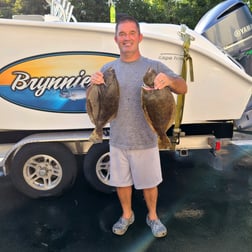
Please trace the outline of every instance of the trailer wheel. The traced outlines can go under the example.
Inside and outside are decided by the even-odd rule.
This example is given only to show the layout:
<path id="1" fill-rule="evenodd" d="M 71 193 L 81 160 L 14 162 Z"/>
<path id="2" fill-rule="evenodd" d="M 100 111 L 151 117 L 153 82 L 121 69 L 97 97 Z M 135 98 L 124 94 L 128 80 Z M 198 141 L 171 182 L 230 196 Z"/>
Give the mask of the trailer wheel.
<path id="1" fill-rule="evenodd" d="M 97 144 L 92 145 L 88 151 L 84 159 L 84 165 L 83 167 L 84 175 L 89 184 L 94 188 L 99 191 L 106 193 L 111 193 L 116 190 L 115 189 L 114 187 L 109 186 L 110 172 L 110 162 L 109 149 L 109 145 L 107 141 L 105 141 L 105 142 Z"/>
<path id="2" fill-rule="evenodd" d="M 57 143 L 37 143 L 33 144 L 27 144 L 18 151 L 14 157 L 13 164 L 10 174 L 14 186 L 20 191 L 31 198 L 36 198 L 58 196 L 68 189 L 74 184 L 77 174 L 77 167 L 75 157 L 63 144 Z"/>

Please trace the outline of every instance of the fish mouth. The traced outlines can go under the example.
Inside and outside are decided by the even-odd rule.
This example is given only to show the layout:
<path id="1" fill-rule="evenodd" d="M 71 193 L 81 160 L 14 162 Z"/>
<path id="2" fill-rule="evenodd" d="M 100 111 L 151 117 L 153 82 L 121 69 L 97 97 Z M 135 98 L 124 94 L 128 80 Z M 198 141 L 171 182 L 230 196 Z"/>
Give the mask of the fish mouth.
<path id="1" fill-rule="evenodd" d="M 151 87 L 147 85 L 144 83 L 143 82 L 142 88 L 149 91 L 153 90 L 157 90 L 153 87 Z"/>

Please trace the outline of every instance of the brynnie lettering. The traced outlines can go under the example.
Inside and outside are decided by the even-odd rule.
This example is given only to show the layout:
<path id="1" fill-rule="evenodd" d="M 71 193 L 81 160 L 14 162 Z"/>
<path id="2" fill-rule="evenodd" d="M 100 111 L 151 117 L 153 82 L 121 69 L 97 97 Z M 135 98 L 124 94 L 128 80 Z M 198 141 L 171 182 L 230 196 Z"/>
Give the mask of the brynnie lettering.
<path id="1" fill-rule="evenodd" d="M 66 77 L 68 76 L 61 77 L 63 76 L 57 77 L 31 77 L 29 73 L 21 71 L 14 71 L 12 74 L 16 76 L 14 80 L 11 85 L 11 88 L 13 91 L 18 90 L 23 90 L 28 88 L 32 91 L 34 91 L 35 96 L 38 97 L 42 96 L 45 92 L 47 90 L 52 90 L 50 89 L 57 90 L 68 89 L 73 88 L 78 86 L 84 88 L 90 83 L 90 75 L 86 75 L 86 71 L 85 70 L 81 70 L 78 76 L 74 76 Z"/>

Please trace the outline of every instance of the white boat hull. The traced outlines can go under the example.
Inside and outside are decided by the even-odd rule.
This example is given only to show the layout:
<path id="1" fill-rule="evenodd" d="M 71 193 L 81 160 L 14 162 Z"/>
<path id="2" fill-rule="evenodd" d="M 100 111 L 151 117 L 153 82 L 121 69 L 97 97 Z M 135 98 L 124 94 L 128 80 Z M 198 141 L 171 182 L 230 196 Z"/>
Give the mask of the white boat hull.
<path id="1" fill-rule="evenodd" d="M 56 23 L 0 19 L 1 44 L 0 61 L 0 110 L 1 118 L 0 129 L 19 130 L 85 129 L 94 127 L 90 121 L 85 110 L 85 89 L 91 74 L 99 69 L 104 63 L 115 59 L 118 55 L 118 49 L 113 40 L 114 34 L 114 24 L 94 23 Z M 197 123 L 207 121 L 240 119 L 252 93 L 252 77 L 247 74 L 241 66 L 227 55 L 222 52 L 206 39 L 192 30 L 187 30 L 196 40 L 191 42 L 190 53 L 193 60 L 194 83 L 188 77 L 188 92 L 185 99 L 184 115 L 182 123 Z M 181 26 L 161 24 L 141 24 L 141 29 L 145 37 L 141 45 L 141 51 L 144 56 L 162 61 L 177 73 L 181 72 L 183 54 L 182 41 L 178 35 Z"/>

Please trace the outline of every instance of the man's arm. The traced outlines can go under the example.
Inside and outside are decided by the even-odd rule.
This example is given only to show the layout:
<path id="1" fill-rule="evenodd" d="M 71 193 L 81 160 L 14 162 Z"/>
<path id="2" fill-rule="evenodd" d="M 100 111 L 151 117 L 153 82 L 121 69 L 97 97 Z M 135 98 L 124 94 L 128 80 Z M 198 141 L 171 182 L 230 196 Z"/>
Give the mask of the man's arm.
<path id="1" fill-rule="evenodd" d="M 169 87 L 171 90 L 173 92 L 177 94 L 185 94 L 187 91 L 187 85 L 184 79 L 180 77 L 172 77 L 167 75 L 163 73 L 159 73 L 156 77 L 154 81 L 155 87 L 157 89 L 161 89 L 165 87 Z"/>

